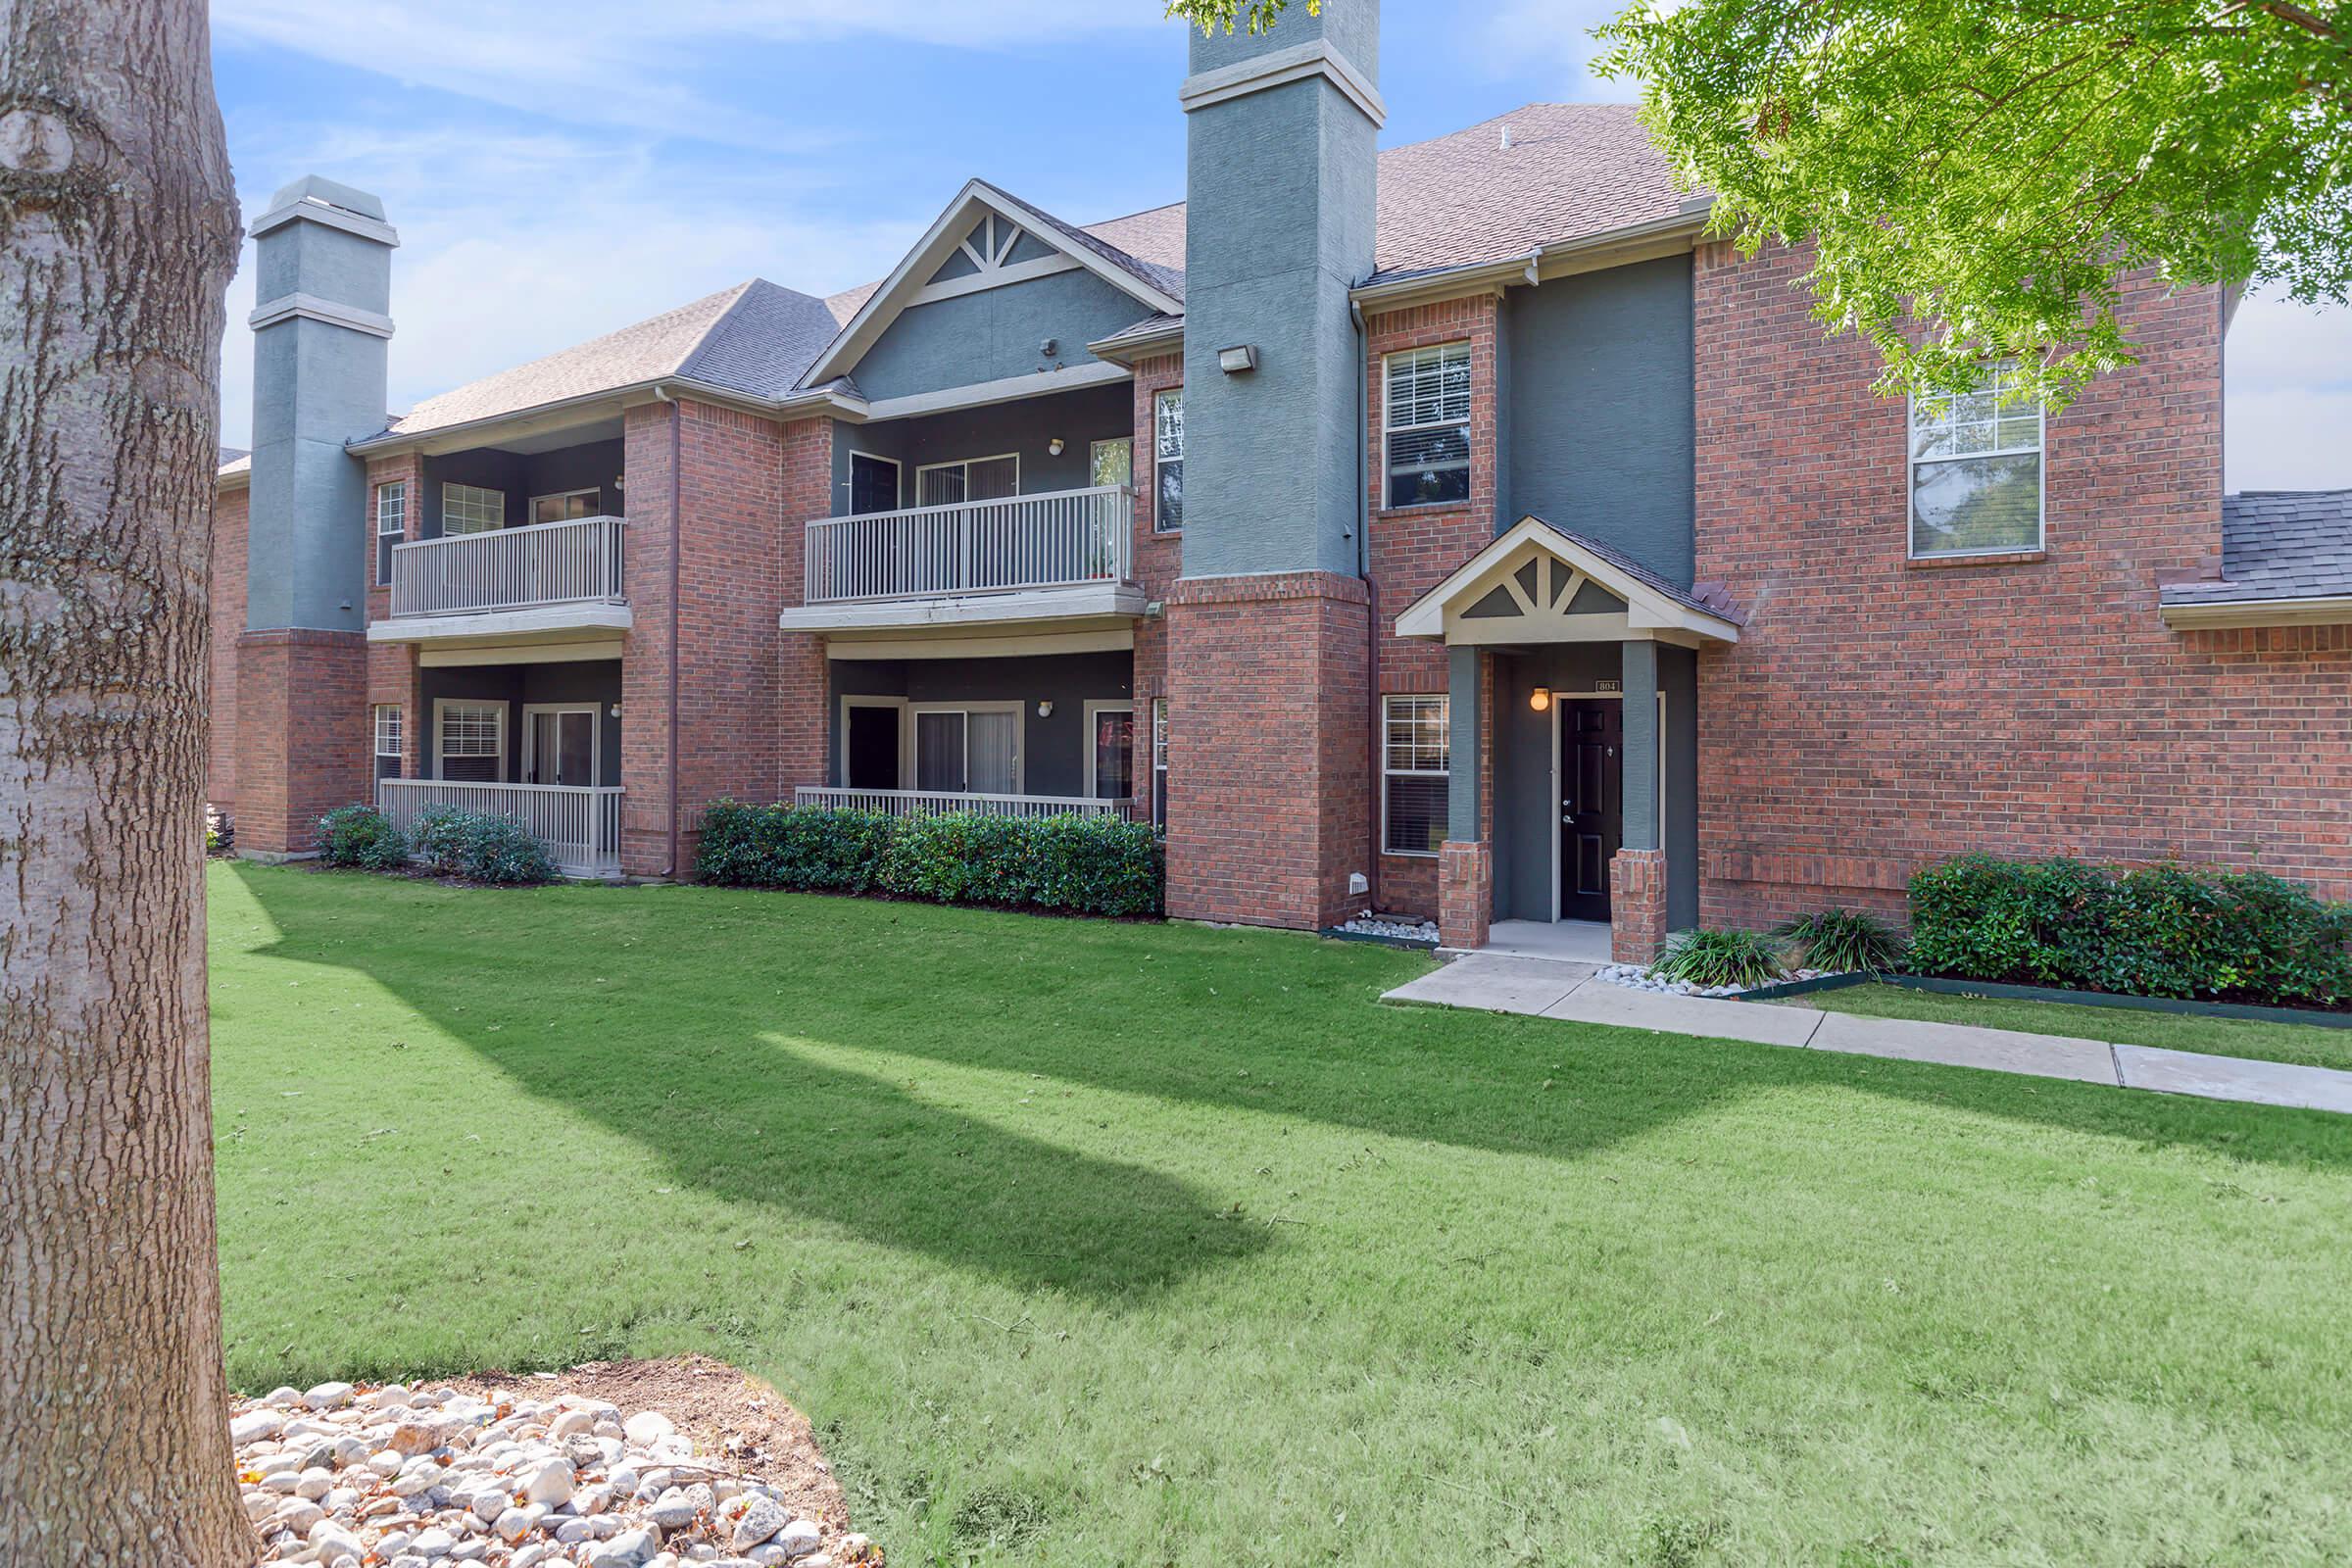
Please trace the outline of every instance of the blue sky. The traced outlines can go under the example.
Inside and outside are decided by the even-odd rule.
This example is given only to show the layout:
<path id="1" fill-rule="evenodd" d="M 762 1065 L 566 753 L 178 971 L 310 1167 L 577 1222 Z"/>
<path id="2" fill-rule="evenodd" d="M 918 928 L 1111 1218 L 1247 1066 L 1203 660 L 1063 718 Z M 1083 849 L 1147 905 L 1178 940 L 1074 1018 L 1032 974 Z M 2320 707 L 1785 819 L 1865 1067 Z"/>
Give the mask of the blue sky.
<path id="1" fill-rule="evenodd" d="M 756 275 L 820 295 L 883 274 L 969 175 L 983 175 L 1073 221 L 1094 221 L 1182 197 L 1182 31 L 1153 0 L 213 0 L 217 81 L 247 216 L 296 174 L 319 172 L 381 194 L 405 241 L 394 262 L 393 409 Z M 1613 8 L 1584 0 L 1387 0 L 1381 77 L 1392 112 L 1384 146 L 1442 133 L 1536 100 L 1622 101 L 1631 88 L 1592 77 L 1590 29 Z M 2233 489 L 2352 484 L 2352 311 L 2312 312 L 2255 299 L 2230 335 L 2229 481 Z M 241 445 L 250 423 L 250 272 L 231 290 L 222 439 Z"/>

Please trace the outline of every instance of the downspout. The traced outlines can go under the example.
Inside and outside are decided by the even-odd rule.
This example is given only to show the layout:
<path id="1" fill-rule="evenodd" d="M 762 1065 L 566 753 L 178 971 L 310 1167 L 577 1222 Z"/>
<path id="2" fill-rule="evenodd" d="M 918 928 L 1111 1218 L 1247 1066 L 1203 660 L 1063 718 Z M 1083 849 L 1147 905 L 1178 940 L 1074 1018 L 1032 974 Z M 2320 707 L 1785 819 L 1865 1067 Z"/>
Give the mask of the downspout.
<path id="1" fill-rule="evenodd" d="M 669 473 L 668 480 L 669 555 L 668 570 L 667 769 L 668 867 L 664 874 L 672 879 L 678 875 L 679 836 L 678 832 L 680 734 L 679 712 L 681 618 L 680 612 L 680 548 L 682 535 L 680 515 L 680 428 L 681 411 L 662 384 L 653 386 L 654 397 L 669 408 Z"/>
<path id="2" fill-rule="evenodd" d="M 1368 327 L 1358 300 L 1349 297 L 1349 314 L 1357 338 L 1356 368 L 1357 371 L 1355 467 L 1356 533 L 1359 573 L 1367 586 L 1367 774 L 1376 792 L 1385 787 L 1381 768 L 1382 721 L 1379 668 L 1380 634 L 1379 590 L 1370 568 L 1367 451 L 1369 438 Z M 1367 905 L 1374 912 L 1380 912 L 1382 810 L 1377 800 L 1367 816 Z"/>

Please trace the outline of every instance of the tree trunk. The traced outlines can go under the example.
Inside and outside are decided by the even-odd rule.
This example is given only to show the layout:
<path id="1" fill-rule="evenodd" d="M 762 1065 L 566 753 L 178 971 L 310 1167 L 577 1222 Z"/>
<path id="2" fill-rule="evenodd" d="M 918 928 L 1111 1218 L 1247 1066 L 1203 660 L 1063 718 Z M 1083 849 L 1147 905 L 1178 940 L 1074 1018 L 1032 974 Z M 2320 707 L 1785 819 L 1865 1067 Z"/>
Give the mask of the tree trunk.
<path id="1" fill-rule="evenodd" d="M 208 668 L 208 524 L 217 466 L 218 353 L 239 231 L 201 0 L 0 0 L 0 1561 L 13 1565 L 249 1565 L 257 1544 L 238 1498 L 227 1433 L 212 1175 L 201 859 Z"/>

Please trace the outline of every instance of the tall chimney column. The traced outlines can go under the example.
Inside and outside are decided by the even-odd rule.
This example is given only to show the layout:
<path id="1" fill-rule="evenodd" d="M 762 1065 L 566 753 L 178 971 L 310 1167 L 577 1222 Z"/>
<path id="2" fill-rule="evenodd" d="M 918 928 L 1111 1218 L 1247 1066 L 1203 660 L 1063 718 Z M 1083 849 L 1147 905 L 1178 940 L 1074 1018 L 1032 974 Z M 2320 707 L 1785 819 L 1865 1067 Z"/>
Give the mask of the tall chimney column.
<path id="1" fill-rule="evenodd" d="M 399 242 L 376 197 L 313 174 L 281 188 L 250 229 L 256 243 L 253 444 L 248 539 L 247 620 L 237 659 L 238 849 L 268 860 L 308 853 L 321 812 L 369 796 L 365 597 L 368 544 L 365 469 L 344 443 L 380 431 L 387 420 L 390 252 Z"/>
<path id="2" fill-rule="evenodd" d="M 1319 16 L 1294 4 L 1266 33 L 1195 33 L 1181 101 L 1188 115 L 1184 574 L 1168 596 L 1170 779 L 1167 906 L 1174 915 L 1315 929 L 1350 912 L 1349 875 L 1370 870 L 1368 589 L 1359 564 L 1361 349 L 1350 314 L 1349 290 L 1373 270 L 1377 131 L 1386 113 L 1377 88 L 1378 0 L 1324 0 Z"/>

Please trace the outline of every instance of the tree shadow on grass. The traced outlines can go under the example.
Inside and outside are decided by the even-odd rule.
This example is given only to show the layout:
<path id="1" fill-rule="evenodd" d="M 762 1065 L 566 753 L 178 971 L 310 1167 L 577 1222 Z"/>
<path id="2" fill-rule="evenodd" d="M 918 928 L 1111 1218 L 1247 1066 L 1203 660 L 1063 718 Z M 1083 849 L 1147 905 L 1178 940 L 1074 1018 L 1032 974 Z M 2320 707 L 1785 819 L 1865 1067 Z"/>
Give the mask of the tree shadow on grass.
<path id="1" fill-rule="evenodd" d="M 640 1141 L 698 1190 L 828 1220 L 873 1240 L 1025 1283 L 1116 1298 L 1238 1260 L 1280 1240 L 1214 1217 L 1218 1200 L 1164 1172 L 1077 1153 L 927 1102 L 896 1074 L 906 1057 L 1491 1152 L 1567 1160 L 1759 1093 L 1826 1086 L 2091 1136 L 2201 1149 L 2232 1159 L 2352 1167 L 2352 1121 L 2320 1113 L 2197 1102 L 2095 1086 L 1804 1051 L 1374 1004 L 1399 976 L 1394 958 L 1353 949 L 1184 927 L 1140 927 L 867 902 L 696 889 L 485 893 L 399 884 L 357 885 L 325 909 L 286 873 L 245 875 L 282 933 L 271 954 L 364 972 L 537 1095 Z M 555 1032 L 489 1033 L 491 996 L 508 1013 L 564 1020 Z M 871 1052 L 875 1072 L 845 1071 L 813 1056 Z"/>

